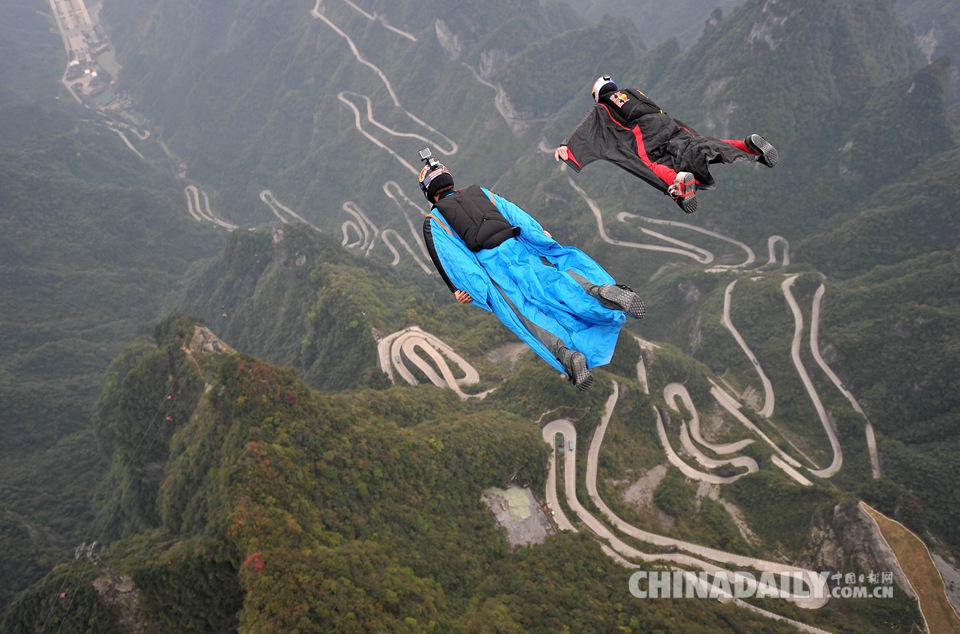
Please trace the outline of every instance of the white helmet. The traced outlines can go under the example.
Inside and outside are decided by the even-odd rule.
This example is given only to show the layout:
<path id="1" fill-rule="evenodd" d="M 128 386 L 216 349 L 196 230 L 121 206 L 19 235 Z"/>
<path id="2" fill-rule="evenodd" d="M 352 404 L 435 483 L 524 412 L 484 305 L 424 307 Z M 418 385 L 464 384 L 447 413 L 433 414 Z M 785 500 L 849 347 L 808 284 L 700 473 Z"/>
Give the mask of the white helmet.
<path id="1" fill-rule="evenodd" d="M 617 85 L 613 81 L 609 75 L 603 75 L 596 80 L 592 88 L 591 93 L 595 102 L 598 102 L 602 89 L 608 85 L 610 86 L 609 90 L 617 90 Z M 605 89 L 603 92 L 607 92 Z"/>

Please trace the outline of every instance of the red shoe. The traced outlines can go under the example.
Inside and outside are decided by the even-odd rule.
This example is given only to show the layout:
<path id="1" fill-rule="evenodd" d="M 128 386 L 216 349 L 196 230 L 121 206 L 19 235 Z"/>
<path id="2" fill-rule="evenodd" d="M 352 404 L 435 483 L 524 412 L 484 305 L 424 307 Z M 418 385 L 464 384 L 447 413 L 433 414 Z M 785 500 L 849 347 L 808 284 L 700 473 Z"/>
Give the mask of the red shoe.
<path id="1" fill-rule="evenodd" d="M 692 173 L 686 172 L 678 172 L 674 182 L 668 189 L 668 193 L 677 203 L 684 212 L 688 214 L 692 214 L 696 211 L 698 204 L 696 196 L 696 186 L 695 179 Z"/>

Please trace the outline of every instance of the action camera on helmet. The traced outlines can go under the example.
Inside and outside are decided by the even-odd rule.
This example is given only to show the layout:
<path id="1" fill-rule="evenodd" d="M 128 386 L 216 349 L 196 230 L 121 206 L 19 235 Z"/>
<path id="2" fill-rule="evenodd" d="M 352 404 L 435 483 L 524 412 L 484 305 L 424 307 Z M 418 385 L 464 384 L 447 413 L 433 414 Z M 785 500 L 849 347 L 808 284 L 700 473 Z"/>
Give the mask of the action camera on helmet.
<path id="1" fill-rule="evenodd" d="M 421 160 L 428 168 L 432 169 L 439 165 L 439 161 L 434 157 L 433 158 L 431 150 L 429 147 L 423 149 L 419 151 L 419 156 Z"/>

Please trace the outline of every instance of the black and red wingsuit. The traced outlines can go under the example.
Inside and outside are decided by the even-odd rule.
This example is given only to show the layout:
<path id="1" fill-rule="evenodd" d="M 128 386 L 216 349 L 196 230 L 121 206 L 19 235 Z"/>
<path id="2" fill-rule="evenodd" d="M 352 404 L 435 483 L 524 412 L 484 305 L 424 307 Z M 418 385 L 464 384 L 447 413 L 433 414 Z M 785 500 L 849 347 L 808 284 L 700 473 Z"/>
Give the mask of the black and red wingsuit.
<path id="1" fill-rule="evenodd" d="M 585 115 L 563 145 L 567 146 L 568 156 L 564 161 L 577 172 L 596 160 L 606 160 L 647 182 L 664 193 L 674 182 L 678 172 L 689 172 L 694 175 L 698 191 L 715 187 L 715 181 L 709 170 L 710 164 L 758 160 L 761 154 L 748 147 L 744 140 L 727 140 L 700 136 L 689 126 L 667 114 L 638 89 L 614 89 L 600 94 L 595 106 Z"/>

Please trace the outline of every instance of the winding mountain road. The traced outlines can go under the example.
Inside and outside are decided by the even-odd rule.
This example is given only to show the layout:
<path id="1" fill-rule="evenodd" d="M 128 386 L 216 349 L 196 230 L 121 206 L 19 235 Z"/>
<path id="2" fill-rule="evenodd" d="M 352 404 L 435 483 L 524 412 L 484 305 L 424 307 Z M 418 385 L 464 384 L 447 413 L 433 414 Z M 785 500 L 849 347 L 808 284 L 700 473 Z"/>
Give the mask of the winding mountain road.
<path id="1" fill-rule="evenodd" d="M 706 271 L 711 272 L 721 272 L 749 267 L 756 259 L 754 251 L 747 245 L 741 241 L 726 235 L 685 222 L 666 220 L 647 217 L 627 212 L 620 212 L 617 216 L 618 221 L 624 222 L 628 219 L 637 219 L 647 223 L 679 228 L 697 232 L 734 245 L 743 250 L 746 256 L 743 262 L 735 265 L 715 265 Z M 666 240 L 666 236 L 653 232 L 646 232 L 650 235 Z M 687 244 L 681 242 L 678 244 Z"/>
<path id="2" fill-rule="evenodd" d="M 288 216 L 294 220 L 310 227 L 320 233 L 320 229 L 308 221 L 296 212 L 279 202 L 269 189 L 265 189 L 260 192 L 259 196 L 260 200 L 270 208 L 275 217 L 285 224 L 290 224 L 291 221 L 286 217 Z"/>
<path id="3" fill-rule="evenodd" d="M 438 387 L 451 389 L 463 400 L 471 398 L 485 398 L 494 388 L 475 394 L 467 394 L 462 391 L 461 386 L 476 385 L 479 381 L 479 375 L 473 366 L 444 342 L 435 336 L 415 326 L 393 333 L 378 341 L 378 362 L 381 368 L 390 378 L 391 382 L 395 382 L 394 371 L 407 383 L 414 385 L 420 383 L 407 366 L 406 360 L 424 374 L 430 382 Z M 464 374 L 459 378 L 455 377 L 447 361 L 454 363 Z M 418 351 L 429 357 L 425 359 Z"/>
<path id="4" fill-rule="evenodd" d="M 390 25 L 382 15 L 377 13 L 370 13 L 364 10 L 349 0 L 343 0 L 343 2 L 372 22 L 378 22 L 384 26 L 387 29 L 399 35 L 408 39 L 413 42 L 417 42 L 417 39 L 413 34 L 399 29 Z"/>
<path id="5" fill-rule="evenodd" d="M 614 383 L 614 390 L 605 407 L 605 413 L 588 451 L 586 481 L 588 494 L 607 519 L 616 529 L 629 536 L 657 546 L 673 549 L 677 552 L 653 554 L 645 553 L 624 543 L 604 524 L 586 510 L 576 497 L 576 451 L 565 452 L 564 479 L 567 506 L 573 511 L 579 520 L 623 557 L 650 562 L 659 561 L 702 570 L 714 574 L 731 572 L 716 564 L 736 565 L 741 570 L 749 569 L 800 578 L 811 592 L 806 596 L 775 590 L 778 596 L 806 609 L 815 609 L 824 606 L 827 600 L 826 583 L 817 572 L 787 565 L 733 554 L 666 537 L 638 529 L 616 516 L 600 497 L 595 483 L 600 448 L 619 395 L 619 387 Z M 559 433 L 568 441 L 577 443 L 576 428 L 567 418 L 548 422 L 542 429 L 543 438 L 553 449 L 555 435 Z M 555 462 L 551 460 L 551 472 L 548 476 L 548 488 L 551 483 L 556 487 Z M 545 493 L 548 499 L 559 500 L 557 493 L 548 489 Z"/>
<path id="6" fill-rule="evenodd" d="M 854 396 L 850 392 L 822 357 L 819 346 L 819 327 L 822 299 L 827 288 L 822 283 L 814 295 L 812 310 L 810 342 L 812 355 L 820 367 L 846 398 L 856 412 L 864 418 L 866 441 L 870 457 L 872 474 L 874 480 L 881 477 L 879 458 L 873 425 Z"/>
<path id="7" fill-rule="evenodd" d="M 209 199 L 206 192 L 193 185 L 188 185 L 185 189 L 189 215 L 199 222 L 208 222 L 232 232 L 239 227 L 237 225 L 221 219 L 214 214 L 210 208 Z"/>
<path id="8" fill-rule="evenodd" d="M 597 222 L 599 236 L 603 241 L 613 245 L 644 250 L 655 251 L 679 255 L 693 259 L 703 264 L 710 264 L 713 260 L 712 253 L 688 243 L 641 228 L 644 233 L 667 241 L 678 246 L 672 247 L 623 241 L 611 238 L 607 233 L 603 222 L 602 213 L 596 202 L 568 175 L 568 180 L 571 186 L 583 199 L 593 214 Z"/>
<path id="9" fill-rule="evenodd" d="M 734 280 L 725 288 L 723 311 L 721 321 L 722 325 L 729 331 L 755 368 L 764 390 L 764 404 L 759 414 L 767 419 L 773 415 L 775 403 L 775 396 L 772 384 L 756 357 L 742 336 L 733 324 L 730 315 L 731 300 L 732 290 L 738 281 Z"/>
<path id="10" fill-rule="evenodd" d="M 380 232 L 376 224 L 373 223 L 363 210 L 355 203 L 351 201 L 347 201 L 342 204 L 342 209 L 353 217 L 353 220 L 344 221 L 343 226 L 344 240 L 342 245 L 351 248 L 358 246 L 366 256 L 375 245 Z M 347 244 L 346 229 L 349 226 L 359 233 L 359 241 Z"/>
<path id="11" fill-rule="evenodd" d="M 811 473 L 822 478 L 828 478 L 834 475 L 842 468 L 843 460 L 842 450 L 835 429 L 828 416 L 810 377 L 805 368 L 800 357 L 800 350 L 803 332 L 803 317 L 799 307 L 791 291 L 792 286 L 798 276 L 794 275 L 785 279 L 781 286 L 794 317 L 795 327 L 791 348 L 791 358 L 811 401 L 812 401 L 821 423 L 828 437 L 833 454 L 833 459 L 830 465 L 822 469 L 811 469 Z"/>
<path id="12" fill-rule="evenodd" d="M 386 89 L 395 107 L 407 115 L 409 119 L 432 135 L 431 147 L 446 155 L 455 154 L 458 150 L 458 145 L 451 139 L 415 115 L 403 108 L 389 79 L 381 69 L 363 56 L 351 37 L 325 16 L 323 9 L 324 0 L 318 0 L 311 12 L 312 16 L 322 21 L 345 40 L 357 61 L 371 70 L 379 77 Z M 361 132 L 404 164 L 415 173 L 420 172 L 388 147 L 378 142 L 370 135 L 364 132 L 359 122 L 359 110 L 346 98 L 347 94 L 362 96 L 348 91 L 342 91 L 337 95 L 341 101 L 351 107 L 357 115 L 357 127 Z M 369 99 L 363 96 L 367 100 L 368 112 L 372 112 Z M 419 135 L 412 135 L 427 140 Z M 382 129 L 388 130 L 377 124 Z"/>
<path id="13" fill-rule="evenodd" d="M 717 454 L 725 455 L 741 451 L 747 446 L 753 443 L 753 439 L 745 439 L 731 443 L 719 444 L 707 442 L 701 435 L 699 415 L 685 386 L 680 383 L 671 383 L 664 387 L 663 395 L 668 405 L 677 412 L 681 411 L 676 403 L 678 399 L 691 415 L 689 423 L 691 436 L 693 440 Z"/>
<path id="14" fill-rule="evenodd" d="M 383 190 L 385 194 L 399 209 L 402 214 L 411 234 L 419 248 L 423 258 L 428 259 L 430 257 L 422 235 L 422 225 L 425 214 L 421 206 L 409 198 L 400 184 L 395 181 L 391 180 L 384 183 Z M 407 211 L 409 207 L 417 212 L 418 225 L 414 223 Z"/>

